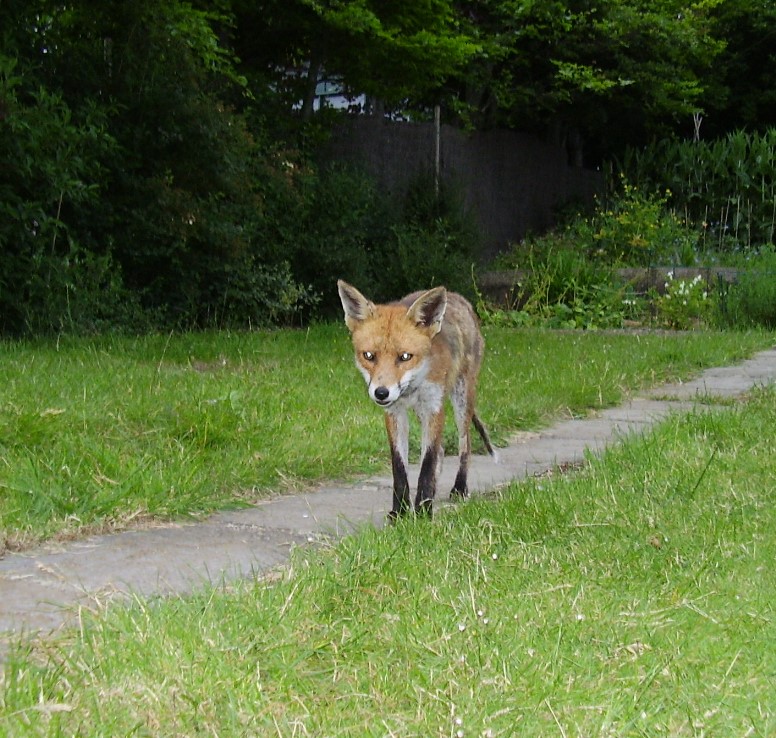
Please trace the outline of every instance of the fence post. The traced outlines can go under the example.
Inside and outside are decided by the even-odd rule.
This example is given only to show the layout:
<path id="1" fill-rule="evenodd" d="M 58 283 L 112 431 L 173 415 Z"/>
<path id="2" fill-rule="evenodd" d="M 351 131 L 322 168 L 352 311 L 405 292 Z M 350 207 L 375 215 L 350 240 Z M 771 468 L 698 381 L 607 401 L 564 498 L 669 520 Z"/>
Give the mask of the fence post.
<path id="1" fill-rule="evenodd" d="M 440 105 L 436 104 L 434 111 L 434 126 L 435 136 L 434 159 L 434 180 L 435 198 L 439 199 L 440 179 L 441 153 L 441 112 Z"/>

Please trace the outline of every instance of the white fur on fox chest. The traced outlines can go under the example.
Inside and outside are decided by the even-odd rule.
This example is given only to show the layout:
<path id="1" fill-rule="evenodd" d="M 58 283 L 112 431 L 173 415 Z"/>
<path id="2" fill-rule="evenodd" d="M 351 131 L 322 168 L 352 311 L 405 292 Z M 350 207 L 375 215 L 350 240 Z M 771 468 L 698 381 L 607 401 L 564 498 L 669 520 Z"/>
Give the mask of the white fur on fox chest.
<path id="1" fill-rule="evenodd" d="M 406 466 L 408 462 L 408 446 L 409 434 L 408 411 L 413 410 L 420 420 L 422 433 L 421 446 L 421 459 L 431 443 L 429 428 L 431 418 L 441 410 L 446 390 L 442 386 L 426 380 L 427 370 L 423 364 L 421 375 L 417 378 L 417 384 L 411 381 L 401 384 L 406 387 L 396 401 L 386 408 L 385 412 L 391 414 L 397 421 L 396 426 L 397 432 L 396 445 Z M 438 462 L 441 466 L 441 457 Z"/>

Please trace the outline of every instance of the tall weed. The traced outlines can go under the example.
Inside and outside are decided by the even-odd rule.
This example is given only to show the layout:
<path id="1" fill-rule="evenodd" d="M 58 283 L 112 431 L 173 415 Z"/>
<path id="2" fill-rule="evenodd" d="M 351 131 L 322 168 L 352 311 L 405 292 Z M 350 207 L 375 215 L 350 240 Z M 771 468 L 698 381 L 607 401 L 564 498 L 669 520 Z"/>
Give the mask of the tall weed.
<path id="1" fill-rule="evenodd" d="M 590 220 L 579 219 L 574 226 L 579 242 L 587 245 L 588 253 L 595 258 L 603 258 L 608 261 L 633 266 L 647 266 L 661 264 L 693 263 L 698 239 L 697 231 L 687 226 L 686 222 L 667 206 L 672 193 L 668 189 L 663 192 L 648 189 L 632 184 L 622 175 L 618 186 L 603 200 L 598 201 L 594 215 Z"/>
<path id="2" fill-rule="evenodd" d="M 725 252 L 740 252 L 773 242 L 776 223 L 776 127 L 762 134 L 737 131 L 717 140 L 692 142 L 665 139 L 641 150 L 631 150 L 626 153 L 620 169 L 629 180 L 645 190 L 670 190 L 670 205 L 674 211 L 701 229 L 703 249 Z"/>
<path id="3" fill-rule="evenodd" d="M 721 312 L 722 324 L 745 328 L 755 326 L 770 328 L 776 328 L 776 248 L 772 245 L 763 250 L 752 263 L 750 269 L 742 272 L 737 282 L 724 292 L 724 303 Z"/>

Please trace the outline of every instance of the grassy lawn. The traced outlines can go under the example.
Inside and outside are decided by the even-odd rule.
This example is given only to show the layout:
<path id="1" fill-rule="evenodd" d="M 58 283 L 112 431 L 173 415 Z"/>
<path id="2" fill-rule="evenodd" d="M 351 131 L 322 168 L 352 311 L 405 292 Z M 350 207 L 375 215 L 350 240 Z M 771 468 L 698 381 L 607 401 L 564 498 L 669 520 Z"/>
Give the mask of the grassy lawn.
<path id="1" fill-rule="evenodd" d="M 45 538 L 75 535 L 129 525 L 146 519 L 204 514 L 218 508 L 248 503 L 268 493 L 320 480 L 386 469 L 388 457 L 379 410 L 368 402 L 362 380 L 354 368 L 346 327 L 326 324 L 304 331 L 221 333 L 0 344 L 0 547 L 19 548 Z M 636 388 L 697 373 L 702 367 L 734 361 L 773 343 L 773 334 L 703 332 L 680 334 L 632 335 L 490 328 L 486 334 L 488 348 L 480 385 L 480 414 L 499 441 L 516 429 L 534 428 L 560 415 L 581 414 L 616 402 Z"/>
<path id="2" fill-rule="evenodd" d="M 12 736 L 440 736 L 771 736 L 776 734 L 776 569 L 776 391 L 758 391 L 747 403 L 671 419 L 645 437 L 633 437 L 577 473 L 514 484 L 494 498 L 473 500 L 420 525 L 410 520 L 382 532 L 367 530 L 322 551 L 297 551 L 291 565 L 277 576 L 204 592 L 192 598 L 133 603 L 96 616 L 84 615 L 81 629 L 22 653 L 7 666 L 0 698 L 0 733 Z"/>

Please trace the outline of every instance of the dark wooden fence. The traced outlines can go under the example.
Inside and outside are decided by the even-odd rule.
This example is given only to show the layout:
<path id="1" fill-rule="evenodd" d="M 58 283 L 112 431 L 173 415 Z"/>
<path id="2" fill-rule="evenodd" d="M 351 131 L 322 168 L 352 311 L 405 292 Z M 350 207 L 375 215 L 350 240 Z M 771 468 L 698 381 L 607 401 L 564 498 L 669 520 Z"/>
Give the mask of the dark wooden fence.
<path id="1" fill-rule="evenodd" d="M 604 184 L 601 173 L 568 165 L 566 150 L 524 134 L 500 130 L 467 133 L 446 124 L 439 128 L 439 179 L 460 192 L 464 203 L 479 225 L 483 239 L 482 262 L 486 261 L 529 233 L 542 233 L 555 224 L 559 209 L 572 203 L 589 204 Z M 370 118 L 354 118 L 339 127 L 326 151 L 327 157 L 361 164 L 372 174 L 386 193 L 402 193 L 418 175 L 429 175 L 429 181 L 433 181 L 437 148 L 437 129 L 433 123 L 402 123 Z"/>

